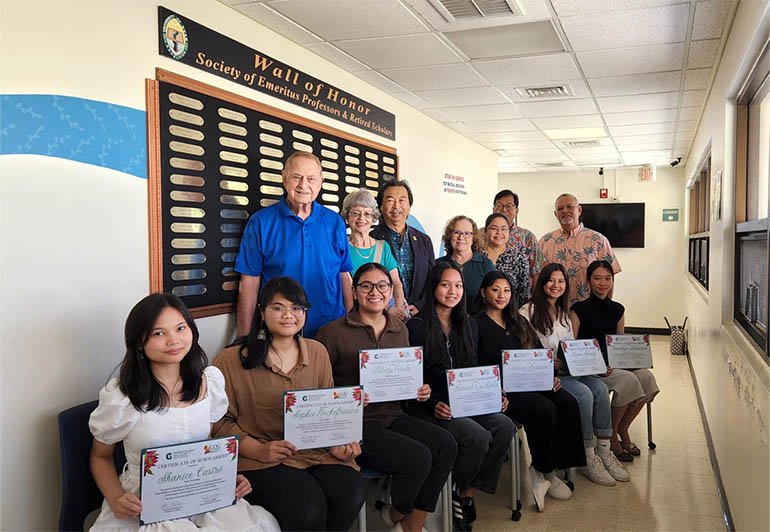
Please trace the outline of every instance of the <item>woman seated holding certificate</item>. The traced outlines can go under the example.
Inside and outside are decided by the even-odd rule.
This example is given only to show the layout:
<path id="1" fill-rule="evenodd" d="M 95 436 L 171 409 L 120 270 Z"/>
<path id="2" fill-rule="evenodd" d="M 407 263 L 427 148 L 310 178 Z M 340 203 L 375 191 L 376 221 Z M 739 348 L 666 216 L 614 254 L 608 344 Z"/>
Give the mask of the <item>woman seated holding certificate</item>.
<path id="1" fill-rule="evenodd" d="M 287 390 L 329 388 L 334 386 L 327 350 L 320 343 L 300 336 L 309 306 L 304 289 L 295 279 L 280 277 L 270 280 L 262 289 L 249 334 L 221 352 L 213 362 L 225 375 L 227 396 L 231 402 L 224 417 L 213 429 L 216 436 L 239 435 L 239 470 L 251 483 L 253 490 L 247 499 L 263 505 L 275 516 L 282 530 L 293 531 L 348 530 L 355 519 L 364 499 L 363 483 L 354 459 L 361 453 L 357 442 L 334 447 L 300 450 L 284 439 L 284 394 Z"/>
<path id="2" fill-rule="evenodd" d="M 198 343 L 198 329 L 184 304 L 178 297 L 168 294 L 153 294 L 141 300 L 129 313 L 125 326 L 126 353 L 120 367 L 119 377 L 111 379 L 99 393 L 99 405 L 90 416 L 89 427 L 94 437 L 90 460 L 92 474 L 105 499 L 92 531 L 128 531 L 147 530 L 184 531 L 196 529 L 275 532 L 279 531 L 278 524 L 268 512 L 241 499 L 252 490 L 247 478 L 237 475 L 235 496 L 238 500 L 235 505 L 191 517 L 141 526 L 138 519 L 143 507 L 139 495 L 142 449 L 209 439 L 212 423 L 218 421 L 226 412 L 228 405 L 223 375 L 216 367 L 207 367 L 207 357 Z M 123 442 L 127 463 L 119 479 L 116 473 L 113 458 L 115 444 Z M 193 507 L 189 515 L 197 513 Z"/>
<path id="3" fill-rule="evenodd" d="M 404 413 L 397 399 L 378 403 L 374 388 L 363 386 L 370 400 L 364 411 L 362 454 L 358 462 L 393 476 L 391 490 L 392 505 L 386 505 L 381 512 L 386 523 L 394 531 L 421 532 L 428 512 L 433 512 L 442 488 L 455 461 L 457 446 L 451 434 L 435 425 Z M 409 348 L 409 335 L 405 324 L 386 310 L 393 292 L 393 284 L 390 272 L 379 263 L 366 263 L 357 270 L 353 279 L 354 309 L 345 316 L 322 327 L 315 338 L 328 349 L 336 387 L 357 385 L 369 379 L 362 373 L 366 371 L 377 372 L 381 380 L 387 379 L 379 369 L 392 369 L 395 377 L 401 379 L 416 370 L 419 382 L 422 382 L 422 353 Z M 431 390 L 428 384 L 417 385 L 405 396 L 398 390 L 403 399 L 414 399 L 423 402 L 430 398 Z M 391 394 L 400 386 L 396 385 L 387 389 L 376 389 L 376 393 Z M 379 363 L 380 358 L 385 361 L 386 367 Z M 386 350 L 372 353 L 371 350 Z"/>
<path id="4" fill-rule="evenodd" d="M 475 322 L 468 316 L 462 275 L 459 266 L 452 261 L 438 262 L 429 272 L 426 283 L 426 308 L 407 322 L 411 346 L 424 346 L 424 381 L 431 386 L 431 397 L 426 402 L 410 403 L 409 413 L 449 431 L 457 441 L 458 451 L 453 470 L 452 516 L 455 530 L 470 531 L 477 514 L 473 498 L 477 489 L 493 494 L 496 489 L 500 471 L 515 430 L 513 422 L 503 414 L 507 406 L 507 399 L 502 394 L 500 408 L 491 405 L 498 412 L 466 417 L 453 417 L 453 411 L 461 412 L 466 405 L 449 405 L 448 370 L 478 366 L 477 352 L 478 334 Z"/>
<path id="5" fill-rule="evenodd" d="M 560 374 L 561 387 L 572 395 L 578 402 L 587 465 L 579 470 L 588 478 L 598 484 L 612 486 L 618 481 L 629 481 L 629 476 L 611 451 L 610 439 L 612 432 L 612 422 L 608 387 L 596 376 L 571 376 Z M 544 348 L 552 349 L 554 353 L 558 353 L 560 342 L 574 339 L 567 303 L 569 290 L 567 273 L 560 263 L 550 263 L 542 269 L 533 288 L 531 300 L 520 308 L 519 312 L 530 322 Z M 594 445 L 594 434 L 598 443 Z"/>
<path id="6" fill-rule="evenodd" d="M 606 340 L 606 335 L 619 335 L 624 333 L 624 306 L 612 300 L 610 296 L 614 282 L 614 273 L 609 262 L 596 260 L 587 267 L 587 276 L 591 293 L 589 299 L 573 304 L 570 314 L 573 330 L 577 332 L 577 339 L 597 339 L 609 368 Z M 611 443 L 613 451 L 619 460 L 628 462 L 633 461 L 633 456 L 640 456 L 640 450 L 631 440 L 628 432 L 630 425 L 646 404 L 652 401 L 659 391 L 654 375 L 648 368 L 629 370 L 614 368 L 609 375 L 600 377 L 610 390 L 614 391 L 612 402 L 612 415 L 613 431 Z"/>
<path id="7" fill-rule="evenodd" d="M 570 394 L 561 388 L 559 377 L 553 376 L 551 391 L 534 391 L 508 392 L 507 396 L 509 403 L 506 413 L 514 420 L 521 422 L 524 426 L 532 458 L 529 474 L 538 511 L 543 511 L 546 493 L 555 499 L 564 500 L 570 499 L 572 492 L 562 480 L 555 474 L 554 469 L 586 466 L 580 421 L 580 414 L 577 402 Z M 472 310 L 479 332 L 478 362 L 483 365 L 504 365 L 502 350 L 541 349 L 540 341 L 527 320 L 518 314 L 518 309 L 509 277 L 500 271 L 487 273 L 481 282 L 481 288 Z"/>

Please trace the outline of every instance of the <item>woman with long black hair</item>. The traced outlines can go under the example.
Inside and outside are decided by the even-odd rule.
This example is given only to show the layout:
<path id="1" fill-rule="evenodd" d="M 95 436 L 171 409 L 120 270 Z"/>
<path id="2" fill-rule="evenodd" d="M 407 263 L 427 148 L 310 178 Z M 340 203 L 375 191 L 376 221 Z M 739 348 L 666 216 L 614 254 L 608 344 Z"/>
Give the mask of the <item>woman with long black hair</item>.
<path id="1" fill-rule="evenodd" d="M 289 442 L 283 439 L 283 395 L 286 390 L 334 387 L 331 367 L 326 349 L 318 341 L 302 338 L 301 333 L 309 305 L 304 289 L 296 280 L 286 277 L 277 277 L 270 280 L 262 289 L 249 334 L 221 352 L 213 362 L 225 375 L 227 396 L 231 402 L 224 417 L 213 429 L 216 436 L 238 435 L 240 439 L 238 469 L 251 483 L 253 490 L 248 499 L 264 506 L 276 517 L 282 530 L 302 531 L 335 530 L 349 530 L 364 500 L 363 482 L 354 459 L 361 453 L 357 442 L 329 448 L 298 450 Z M 301 509 L 297 508 L 301 497 Z"/>
<path id="2" fill-rule="evenodd" d="M 507 393 L 509 404 L 506 412 L 511 418 L 523 424 L 526 432 L 532 460 L 529 472 L 534 497 L 539 512 L 544 509 L 546 493 L 555 499 L 566 500 L 571 497 L 571 491 L 555 473 L 554 469 L 586 466 L 580 422 L 580 414 L 577 402 L 569 393 L 561 389 L 560 377 L 554 377 L 553 389 L 548 391 Z M 472 313 L 479 329 L 479 363 L 483 365 L 502 364 L 502 350 L 537 349 L 542 347 L 536 333 L 525 318 L 519 315 L 509 277 L 500 271 L 487 273 L 482 281 L 480 291 L 472 308 Z"/>
<path id="3" fill-rule="evenodd" d="M 417 316 L 407 322 L 411 345 L 425 347 L 424 380 L 432 389 L 431 398 L 422 403 L 411 403 L 410 414 L 431 422 L 452 433 L 457 443 L 458 449 L 453 471 L 453 480 L 456 485 L 452 495 L 453 520 L 456 531 L 470 530 L 477 515 L 473 497 L 477 489 L 494 494 L 505 456 L 515 431 L 512 421 L 502 413 L 497 413 L 453 419 L 448 397 L 446 370 L 477 366 L 478 331 L 475 322 L 469 317 L 466 307 L 466 296 L 460 267 L 452 261 L 438 263 L 430 270 L 426 283 L 426 305 Z M 507 400 L 503 395 L 501 410 L 507 409 Z"/>

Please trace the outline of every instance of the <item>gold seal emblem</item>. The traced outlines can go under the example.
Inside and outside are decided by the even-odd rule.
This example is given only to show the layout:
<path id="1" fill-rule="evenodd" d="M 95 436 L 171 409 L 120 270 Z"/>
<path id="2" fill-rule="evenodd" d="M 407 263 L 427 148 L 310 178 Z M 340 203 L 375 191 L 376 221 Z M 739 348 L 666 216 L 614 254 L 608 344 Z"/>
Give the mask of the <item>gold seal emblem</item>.
<path id="1" fill-rule="evenodd" d="M 162 38 L 166 48 L 171 56 L 175 59 L 179 60 L 187 53 L 189 44 L 186 31 L 180 19 L 175 15 L 169 15 L 164 21 L 162 28 Z"/>

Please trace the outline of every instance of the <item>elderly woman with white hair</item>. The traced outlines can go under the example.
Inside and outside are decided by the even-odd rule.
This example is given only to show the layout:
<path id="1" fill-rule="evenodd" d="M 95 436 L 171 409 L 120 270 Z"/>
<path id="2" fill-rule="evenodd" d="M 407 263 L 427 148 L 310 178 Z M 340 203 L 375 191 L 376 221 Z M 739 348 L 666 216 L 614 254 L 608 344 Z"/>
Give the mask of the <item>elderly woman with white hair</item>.
<path id="1" fill-rule="evenodd" d="M 366 263 L 375 262 L 383 265 L 390 273 L 393 279 L 395 305 L 389 311 L 394 315 L 405 322 L 407 318 L 407 305 L 395 258 L 388 244 L 383 240 L 377 240 L 369 235 L 373 221 L 379 218 L 379 212 L 376 201 L 371 193 L 364 188 L 348 194 L 344 199 L 341 215 L 350 228 L 349 241 L 349 254 L 353 264 L 353 274 L 361 266 Z"/>

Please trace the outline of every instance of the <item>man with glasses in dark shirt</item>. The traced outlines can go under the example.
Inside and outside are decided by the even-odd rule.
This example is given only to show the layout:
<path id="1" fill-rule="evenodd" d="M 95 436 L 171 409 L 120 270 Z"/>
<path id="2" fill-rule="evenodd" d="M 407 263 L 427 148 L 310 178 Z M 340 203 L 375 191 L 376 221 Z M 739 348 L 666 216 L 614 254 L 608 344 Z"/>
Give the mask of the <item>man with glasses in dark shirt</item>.
<path id="1" fill-rule="evenodd" d="M 517 225 L 517 218 L 519 210 L 519 199 L 518 195 L 510 190 L 506 189 L 498 192 L 494 198 L 493 205 L 493 212 L 502 214 L 507 218 L 510 228 L 508 246 L 512 247 L 521 251 L 525 254 L 529 264 L 530 286 L 537 277 L 544 264 L 544 258 L 542 250 L 535 235 L 530 231 Z"/>
<path id="2" fill-rule="evenodd" d="M 370 236 L 376 239 L 385 240 L 389 244 L 398 264 L 398 269 L 411 315 L 415 314 L 424 307 L 424 289 L 428 272 L 436 262 L 432 242 L 429 236 L 406 223 L 413 203 L 413 195 L 408 183 L 402 180 L 394 179 L 386 181 L 380 188 L 377 196 L 382 217 L 379 224 L 371 230 Z"/>

